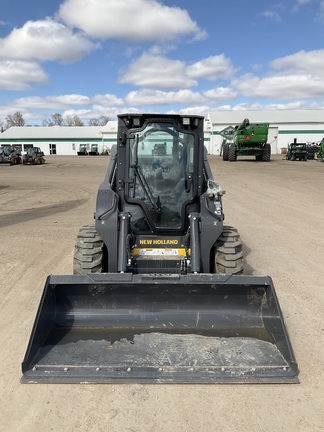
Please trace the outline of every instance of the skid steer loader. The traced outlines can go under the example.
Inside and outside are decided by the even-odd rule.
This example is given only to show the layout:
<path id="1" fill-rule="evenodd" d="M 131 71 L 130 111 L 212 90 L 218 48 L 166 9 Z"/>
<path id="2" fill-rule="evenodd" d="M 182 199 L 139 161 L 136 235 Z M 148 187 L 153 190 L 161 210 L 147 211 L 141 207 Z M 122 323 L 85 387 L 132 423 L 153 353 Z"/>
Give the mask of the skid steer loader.
<path id="1" fill-rule="evenodd" d="M 118 131 L 117 144 L 112 150 L 106 177 L 99 187 L 93 225 L 81 227 L 77 236 L 74 254 L 74 274 L 66 276 L 52 275 L 47 279 L 22 367 L 22 383 L 109 383 L 116 382 L 183 383 L 298 383 L 298 370 L 275 291 L 270 276 L 243 276 L 242 242 L 236 229 L 225 226 L 222 199 L 225 190 L 213 179 L 204 146 L 203 117 L 193 116 L 148 114 L 124 114 L 118 116 Z"/>
<path id="2" fill-rule="evenodd" d="M 23 157 L 23 164 L 26 165 L 36 165 L 45 164 L 46 161 L 44 157 L 44 154 L 39 147 L 29 147 Z"/>

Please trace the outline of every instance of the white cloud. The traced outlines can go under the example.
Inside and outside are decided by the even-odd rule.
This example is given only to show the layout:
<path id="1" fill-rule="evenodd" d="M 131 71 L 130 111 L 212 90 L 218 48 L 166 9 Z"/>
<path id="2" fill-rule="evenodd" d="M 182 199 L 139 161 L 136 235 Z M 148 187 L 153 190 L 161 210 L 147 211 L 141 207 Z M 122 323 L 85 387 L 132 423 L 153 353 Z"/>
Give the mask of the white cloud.
<path id="1" fill-rule="evenodd" d="M 210 107 L 208 106 L 193 106 L 195 107 L 190 107 L 183 109 L 179 110 L 179 114 L 190 115 L 201 115 L 207 117 L 208 113 L 209 113 Z"/>
<path id="2" fill-rule="evenodd" d="M 202 97 L 200 93 L 189 90 L 181 90 L 174 92 L 167 92 L 152 90 L 142 90 L 140 91 L 132 91 L 126 96 L 125 101 L 129 104 L 137 106 L 156 105 L 166 105 L 181 104 L 190 105 L 197 104 L 201 103 Z"/>
<path id="3" fill-rule="evenodd" d="M 68 117 L 76 115 L 80 117 L 81 120 L 85 118 L 92 118 L 92 110 L 90 109 L 82 109 L 76 110 L 72 109 L 68 109 L 68 110 L 63 111 L 62 116 L 64 117 Z"/>
<path id="4" fill-rule="evenodd" d="M 168 59 L 166 57 L 156 56 L 149 54 L 143 54 L 142 56 L 129 65 L 128 69 L 120 75 L 119 82 L 122 83 L 131 83 L 140 87 L 162 89 L 183 89 L 197 85 L 196 81 L 187 76 L 186 71 L 186 64 L 180 61 Z"/>
<path id="5" fill-rule="evenodd" d="M 301 6 L 312 3 L 314 1 L 312 0 L 296 0 L 296 4 Z"/>
<path id="6" fill-rule="evenodd" d="M 111 94 L 106 94 L 102 95 L 96 95 L 93 97 L 93 101 L 103 106 L 103 107 L 107 107 L 122 106 L 124 102 L 123 103 L 123 99 Z"/>
<path id="7" fill-rule="evenodd" d="M 282 20 L 280 14 L 279 15 L 278 11 L 272 10 L 265 10 L 267 11 L 263 12 L 263 16 L 271 20 L 276 22 L 280 22 Z"/>
<path id="8" fill-rule="evenodd" d="M 292 11 L 293 13 L 297 13 L 299 12 L 301 7 L 305 6 L 305 5 L 313 3 L 314 0 L 296 0 L 294 6 L 293 4 Z"/>
<path id="9" fill-rule="evenodd" d="M 216 87 L 216 88 L 209 90 L 205 91 L 203 94 L 210 102 L 215 101 L 213 102 L 217 102 L 236 99 L 238 93 L 230 88 L 222 87 Z"/>
<path id="10" fill-rule="evenodd" d="M 193 109 L 194 105 L 198 106 L 208 104 L 219 103 L 226 100 L 235 100 L 238 94 L 229 88 L 222 88 L 220 87 L 203 92 L 205 93 L 195 92 L 188 89 L 184 90 L 165 92 L 164 91 L 148 90 L 133 91 L 128 94 L 125 99 L 126 103 L 136 106 L 168 105 L 188 105 L 188 109 Z"/>
<path id="11" fill-rule="evenodd" d="M 56 110 L 65 109 L 69 106 L 87 106 L 91 105 L 91 100 L 88 96 L 72 94 L 67 95 L 49 96 L 44 98 L 40 97 L 29 97 L 17 99 L 11 104 L 17 108 L 36 109 L 52 109 Z"/>
<path id="12" fill-rule="evenodd" d="M 55 112 L 60 112 L 63 116 L 68 115 L 78 115 L 83 119 L 89 119 L 103 115 L 115 116 L 126 108 L 121 108 L 123 105 L 123 100 L 113 95 L 106 94 L 104 95 L 96 95 L 91 98 L 85 95 L 71 94 L 61 95 L 43 97 L 31 97 L 19 98 L 4 106 L 0 107 L 0 118 L 18 110 L 21 111 L 26 119 L 37 119 L 45 117 L 44 115 L 48 117 Z M 38 111 L 42 115 L 37 115 Z"/>
<path id="13" fill-rule="evenodd" d="M 322 78 L 322 71 L 324 67 L 324 50 L 316 50 L 308 52 L 300 51 L 291 55 L 275 59 L 269 64 L 272 69 L 268 75 L 261 77 L 251 74 L 247 74 L 234 79 L 231 83 L 231 88 L 246 97 L 263 99 L 282 100 L 315 99 L 320 97 L 324 97 L 324 82 Z"/>
<path id="14" fill-rule="evenodd" d="M 198 85 L 197 80 L 200 79 L 214 80 L 219 79 L 229 79 L 239 69 L 233 67 L 231 61 L 222 54 L 209 57 L 188 65 L 187 63 L 177 60 L 173 60 L 162 56 L 145 53 L 142 56 L 135 60 L 120 74 L 119 83 L 129 83 L 143 88 L 176 90 L 192 87 Z"/>
<path id="15" fill-rule="evenodd" d="M 91 104 L 91 99 L 87 96 L 76 94 L 67 94 L 69 95 L 51 96 L 45 98 L 49 101 L 53 101 L 51 102 L 56 103 L 66 106 L 67 105 L 73 105 L 86 106 Z"/>
<path id="16" fill-rule="evenodd" d="M 225 79 L 231 78 L 237 69 L 234 68 L 230 59 L 226 57 L 223 53 L 219 55 L 211 56 L 195 63 L 187 67 L 187 73 L 189 77 L 197 79 L 200 78 L 204 78 L 210 80 L 214 80 L 222 78 Z"/>
<path id="17" fill-rule="evenodd" d="M 324 1 L 321 1 L 319 7 L 319 8 L 316 15 L 315 20 L 316 21 L 322 24 L 324 23 Z"/>
<path id="18" fill-rule="evenodd" d="M 99 44 L 94 44 L 80 33 L 74 33 L 64 25 L 49 19 L 38 21 L 29 21 L 25 23 L 23 27 L 14 29 L 6 38 L 0 39 L 0 58 L 13 59 L 23 59 L 45 61 L 50 61 L 73 62 L 79 60 L 93 49 L 98 48 Z"/>
<path id="19" fill-rule="evenodd" d="M 48 80 L 47 76 L 40 66 L 36 63 L 32 62 L 16 60 L 0 60 L 0 89 L 7 90 L 28 90 L 31 86 L 31 84 L 46 84 Z"/>
<path id="20" fill-rule="evenodd" d="M 322 76 L 322 72 L 324 68 L 324 49 L 320 50 L 315 50 L 306 52 L 302 50 L 294 54 L 279 58 L 272 61 L 269 65 L 275 70 L 288 75 L 298 73 L 305 73 L 314 75 L 318 75 Z"/>
<path id="21" fill-rule="evenodd" d="M 195 39 L 202 39 L 207 36 L 190 17 L 186 10 L 176 7 L 168 7 L 155 0 L 66 0 L 59 8 L 58 16 L 69 26 L 81 29 L 87 34 L 93 37 L 104 39 L 113 38 L 123 39 L 131 42 L 166 41 L 185 36 L 190 36 Z"/>
<path id="22" fill-rule="evenodd" d="M 251 98 L 259 98 L 277 100 L 307 99 L 320 97 L 324 97 L 324 83 L 321 78 L 308 75 L 284 75 L 272 76 L 261 78 L 250 75 L 245 75 L 234 81 L 232 83 L 233 88 L 244 96 Z"/>

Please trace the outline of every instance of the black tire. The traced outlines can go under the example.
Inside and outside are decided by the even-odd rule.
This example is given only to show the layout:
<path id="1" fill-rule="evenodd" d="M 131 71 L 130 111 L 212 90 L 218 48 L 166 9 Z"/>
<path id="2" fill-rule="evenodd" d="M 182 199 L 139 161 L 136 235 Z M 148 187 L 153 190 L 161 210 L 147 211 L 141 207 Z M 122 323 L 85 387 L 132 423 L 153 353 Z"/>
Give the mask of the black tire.
<path id="1" fill-rule="evenodd" d="M 230 226 L 224 226 L 222 234 L 216 242 L 213 252 L 214 252 L 214 272 L 218 274 L 238 275 L 243 274 L 243 268 L 244 264 L 242 246 L 242 242 L 239 235 L 238 230 Z"/>
<path id="2" fill-rule="evenodd" d="M 104 243 L 93 225 L 88 225 L 86 226 L 82 226 L 79 230 L 76 240 L 73 257 L 73 274 L 82 275 L 92 273 L 102 273 L 103 269 L 104 249 Z"/>
<path id="3" fill-rule="evenodd" d="M 236 161 L 237 159 L 237 150 L 235 146 L 231 145 L 229 148 L 229 152 L 228 159 L 230 162 Z"/>
<path id="4" fill-rule="evenodd" d="M 229 144 L 224 144 L 223 149 L 223 161 L 228 161 L 229 155 Z"/>
<path id="5" fill-rule="evenodd" d="M 271 157 L 271 145 L 269 144 L 265 144 L 264 148 L 263 149 L 262 157 L 262 161 L 267 162 L 269 162 Z"/>

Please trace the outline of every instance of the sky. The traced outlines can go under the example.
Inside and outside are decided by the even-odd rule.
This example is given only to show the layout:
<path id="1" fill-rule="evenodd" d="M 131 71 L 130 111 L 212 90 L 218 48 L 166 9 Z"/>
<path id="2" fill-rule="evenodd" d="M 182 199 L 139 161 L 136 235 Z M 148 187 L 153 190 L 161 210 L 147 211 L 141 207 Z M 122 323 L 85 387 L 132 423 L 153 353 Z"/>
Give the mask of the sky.
<path id="1" fill-rule="evenodd" d="M 56 112 L 66 116 L 77 115 L 86 124 L 91 119 L 104 115 L 114 120 L 119 113 L 153 112 L 208 115 L 213 110 L 324 109 L 324 0 L 66 0 L 30 0 L 26 3 L 19 0 L 0 0 L 0 124 L 5 125 L 5 117 L 18 111 L 22 113 L 27 125 L 40 125 Z"/>

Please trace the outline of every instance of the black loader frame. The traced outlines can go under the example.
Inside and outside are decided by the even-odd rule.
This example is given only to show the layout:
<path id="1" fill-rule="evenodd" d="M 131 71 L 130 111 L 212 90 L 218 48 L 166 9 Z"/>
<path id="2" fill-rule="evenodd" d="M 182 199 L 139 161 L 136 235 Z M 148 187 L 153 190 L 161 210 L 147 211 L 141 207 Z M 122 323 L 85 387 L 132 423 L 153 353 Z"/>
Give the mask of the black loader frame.
<path id="1" fill-rule="evenodd" d="M 94 225 L 80 227 L 75 246 L 73 276 L 48 276 L 24 360 L 22 382 L 35 383 L 144 382 L 167 383 L 298 383 L 298 370 L 275 291 L 270 277 L 243 276 L 243 256 L 241 239 L 236 229 L 225 225 L 222 198 L 225 192 L 213 178 L 204 146 L 203 117 L 197 116 L 146 114 L 124 114 L 118 116 L 118 131 L 117 144 L 112 151 L 107 174 L 98 191 Z"/>

